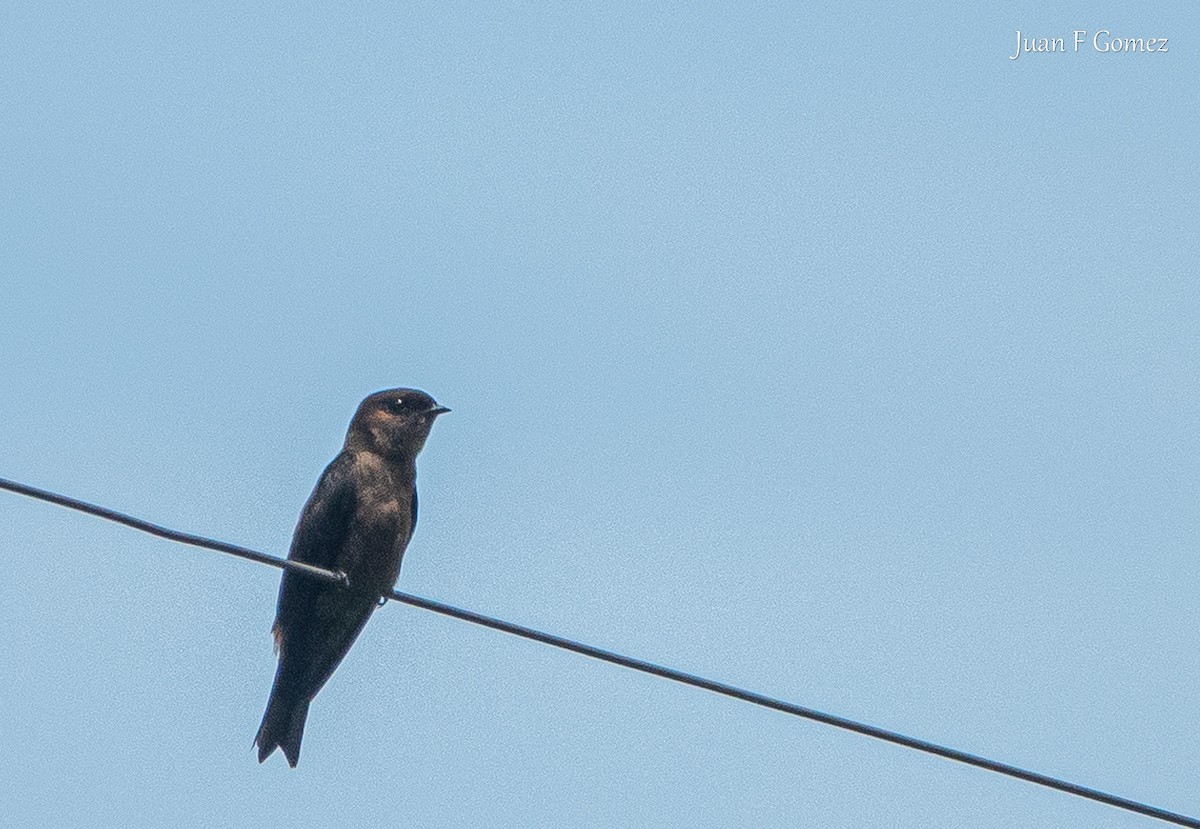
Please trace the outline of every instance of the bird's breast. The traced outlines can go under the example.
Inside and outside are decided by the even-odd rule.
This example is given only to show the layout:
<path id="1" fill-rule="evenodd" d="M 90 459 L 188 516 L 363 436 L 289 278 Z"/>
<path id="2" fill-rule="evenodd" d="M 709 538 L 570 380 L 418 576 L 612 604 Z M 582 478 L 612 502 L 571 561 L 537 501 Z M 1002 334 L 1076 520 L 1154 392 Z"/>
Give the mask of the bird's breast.
<path id="1" fill-rule="evenodd" d="M 352 582 L 386 591 L 392 588 L 398 576 L 400 562 L 411 532 L 411 508 L 397 500 L 372 502 L 368 507 L 357 511 L 352 522 L 349 543 L 347 572 Z"/>

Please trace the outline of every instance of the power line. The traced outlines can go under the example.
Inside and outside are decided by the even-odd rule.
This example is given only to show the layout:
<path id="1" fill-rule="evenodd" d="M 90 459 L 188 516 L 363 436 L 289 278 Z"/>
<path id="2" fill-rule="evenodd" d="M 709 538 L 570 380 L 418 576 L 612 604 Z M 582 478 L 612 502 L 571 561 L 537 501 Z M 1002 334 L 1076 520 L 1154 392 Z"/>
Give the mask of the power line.
<path id="1" fill-rule="evenodd" d="M 393 590 L 385 597 L 402 603 L 660 677 L 768 708 L 994 772 L 1177 825 L 1200 829 L 1200 820 L 1184 815 L 966 752 L 781 700 L 723 683 L 491 617 L 440 602 Z M 243 547 L 167 528 L 110 509 L 16 482 L 0 478 L 0 488 L 106 519 L 168 540 L 225 553 L 305 575 L 349 589 L 354 589 L 346 574 L 272 556 Z"/>

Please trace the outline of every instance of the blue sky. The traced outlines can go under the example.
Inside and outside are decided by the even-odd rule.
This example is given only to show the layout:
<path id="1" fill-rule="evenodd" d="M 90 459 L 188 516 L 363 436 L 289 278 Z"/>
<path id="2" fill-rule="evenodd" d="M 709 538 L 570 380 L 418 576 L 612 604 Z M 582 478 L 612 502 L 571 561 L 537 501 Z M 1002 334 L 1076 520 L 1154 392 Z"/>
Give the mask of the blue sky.
<path id="1" fill-rule="evenodd" d="M 128 4 L 8 7 L 0 18 L 0 475 L 124 509 L 164 524 L 283 554 L 300 509 L 362 396 L 384 386 L 418 385 L 455 410 L 437 425 L 420 462 L 421 522 L 404 562 L 400 588 L 1191 814 L 1198 814 L 1200 518 L 1197 176 L 1199 23 L 1193 4 L 1013 4 L 1002 10 L 947 4 L 751 8 L 357 3 L 276 6 Z M 15 826 L 637 826 L 1142 827 L 1153 821 L 392 604 L 378 613 L 312 709 L 299 768 L 256 763 L 251 745 L 275 669 L 269 634 L 279 573 L 8 495 L 0 498 L 5 573 L 0 585 L 0 812 Z M 1169 39 L 1167 54 L 1013 54 L 1017 33 L 1071 39 L 1073 29 Z"/>

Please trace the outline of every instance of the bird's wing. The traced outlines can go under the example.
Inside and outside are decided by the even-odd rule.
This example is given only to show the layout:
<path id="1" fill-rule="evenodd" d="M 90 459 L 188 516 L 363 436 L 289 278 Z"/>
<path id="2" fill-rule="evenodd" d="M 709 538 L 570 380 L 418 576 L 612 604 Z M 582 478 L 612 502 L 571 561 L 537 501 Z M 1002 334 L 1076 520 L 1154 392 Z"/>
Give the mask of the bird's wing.
<path id="1" fill-rule="evenodd" d="M 340 551 L 346 538 L 357 501 L 357 489 L 353 455 L 343 451 L 326 468 L 303 510 L 294 535 L 288 558 L 321 567 L 335 569 Z M 298 573 L 285 572 L 282 579 L 274 628 L 277 648 L 283 631 L 294 628 L 308 611 L 322 583 Z"/>
<path id="2" fill-rule="evenodd" d="M 409 538 L 411 539 L 412 535 L 415 531 L 418 513 L 418 499 L 416 487 L 413 486 L 410 511 L 411 511 L 411 517 L 409 531 Z"/>

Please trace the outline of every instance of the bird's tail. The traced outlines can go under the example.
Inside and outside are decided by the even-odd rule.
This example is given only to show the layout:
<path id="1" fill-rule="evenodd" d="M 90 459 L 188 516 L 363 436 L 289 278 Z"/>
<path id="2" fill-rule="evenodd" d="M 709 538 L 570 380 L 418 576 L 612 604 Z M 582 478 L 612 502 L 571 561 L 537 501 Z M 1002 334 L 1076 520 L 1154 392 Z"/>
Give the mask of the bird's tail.
<path id="1" fill-rule="evenodd" d="M 302 737 L 309 706 L 310 700 L 292 701 L 273 693 L 270 699 L 255 740 L 258 750 L 258 759 L 261 764 L 278 747 L 282 750 L 289 764 L 293 768 L 297 765 Z"/>

